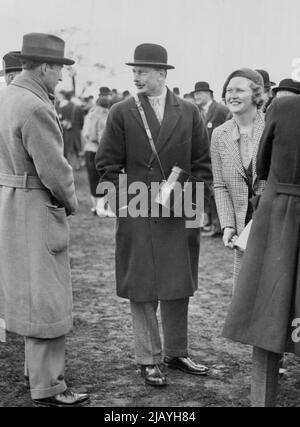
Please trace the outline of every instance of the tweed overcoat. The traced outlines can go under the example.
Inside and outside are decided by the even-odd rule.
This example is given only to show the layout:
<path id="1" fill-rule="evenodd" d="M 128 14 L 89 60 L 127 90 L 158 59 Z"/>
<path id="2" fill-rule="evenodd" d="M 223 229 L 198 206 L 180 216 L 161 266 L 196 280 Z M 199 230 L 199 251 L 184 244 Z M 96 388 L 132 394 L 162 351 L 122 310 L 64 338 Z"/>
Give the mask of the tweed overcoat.
<path id="1" fill-rule="evenodd" d="M 0 317 L 5 319 L 7 330 L 26 336 L 41 338 L 54 338 L 64 335 L 70 330 L 72 323 L 72 293 L 68 251 L 69 233 L 67 214 L 72 214 L 77 208 L 77 199 L 75 193 L 72 169 L 63 156 L 63 144 L 61 128 L 53 105 L 49 98 L 47 90 L 39 80 L 28 77 L 24 71 L 14 82 L 1 93 L 0 104 Z M 16 188 L 5 183 L 7 179 L 15 180 L 17 175 L 21 177 L 26 175 L 38 177 L 42 184 L 42 189 Z"/>
<path id="2" fill-rule="evenodd" d="M 257 161 L 257 171 L 260 178 L 268 180 L 258 208 L 254 215 L 253 223 L 236 290 L 227 318 L 223 334 L 228 338 L 276 353 L 293 352 L 300 356 L 300 336 L 299 332 L 300 320 L 300 143 L 300 127 L 299 123 L 300 111 L 300 99 L 296 97 L 287 97 L 275 101 L 268 110 L 265 131 L 262 138 Z"/>
<path id="3" fill-rule="evenodd" d="M 118 218 L 116 233 L 116 269 L 117 295 L 139 302 L 182 299 L 193 295 L 197 288 L 198 276 L 198 262 L 200 242 L 200 228 L 187 228 L 185 218 L 154 218 L 149 215 L 145 218 L 139 217 Z M 190 104 L 177 97 L 168 90 L 163 121 L 161 127 L 147 97 L 141 96 L 142 103 L 166 177 L 170 174 L 172 168 L 175 164 L 202 181 L 212 183 L 212 177 L 208 135 L 196 106 Z M 118 185 L 118 179 L 123 169 L 128 177 L 128 183 L 139 181 L 145 183 L 148 187 L 154 182 L 161 182 L 162 176 L 157 160 L 153 154 L 138 110 L 133 97 L 125 101 L 114 105 L 110 111 L 105 132 L 102 138 L 96 157 L 96 166 L 101 176 L 101 182 L 109 181 Z"/>
<path id="4" fill-rule="evenodd" d="M 246 175 L 242 164 L 239 147 L 239 133 L 237 125 L 234 119 L 232 119 L 215 129 L 212 135 L 211 150 L 212 165 L 213 169 L 215 197 L 221 228 L 230 227 L 234 228 L 239 235 L 244 228 L 248 206 L 249 196 L 249 190 L 246 181 Z M 263 113 L 258 111 L 254 125 L 253 140 L 254 145 L 253 162 L 253 188 L 255 196 L 261 194 L 265 186 L 265 182 L 258 179 L 256 169 L 256 157 L 260 139 L 262 135 L 264 127 L 264 117 Z M 242 252 L 235 250 L 234 273 L 233 281 L 235 287 L 242 260 Z"/>

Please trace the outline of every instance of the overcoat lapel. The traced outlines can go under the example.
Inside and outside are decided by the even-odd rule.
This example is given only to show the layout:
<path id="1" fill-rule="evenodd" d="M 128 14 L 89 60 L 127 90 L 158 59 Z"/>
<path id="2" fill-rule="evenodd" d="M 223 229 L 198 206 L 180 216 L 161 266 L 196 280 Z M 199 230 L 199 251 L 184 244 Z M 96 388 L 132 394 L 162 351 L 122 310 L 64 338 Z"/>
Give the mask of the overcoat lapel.
<path id="1" fill-rule="evenodd" d="M 179 103 L 176 97 L 168 90 L 165 108 L 164 117 L 160 129 L 159 135 L 156 144 L 157 150 L 159 154 L 166 145 L 168 141 L 176 126 L 180 117 L 181 117 L 182 111 Z M 153 161 L 155 157 L 153 154 L 150 161 Z"/>
<path id="2" fill-rule="evenodd" d="M 242 176 L 246 179 L 246 174 L 242 164 L 239 147 L 239 132 L 236 124 L 234 120 L 232 120 L 232 124 L 226 131 L 226 137 L 224 138 L 225 144 L 227 148 L 230 152 L 231 153 L 231 157 L 235 167 Z"/>

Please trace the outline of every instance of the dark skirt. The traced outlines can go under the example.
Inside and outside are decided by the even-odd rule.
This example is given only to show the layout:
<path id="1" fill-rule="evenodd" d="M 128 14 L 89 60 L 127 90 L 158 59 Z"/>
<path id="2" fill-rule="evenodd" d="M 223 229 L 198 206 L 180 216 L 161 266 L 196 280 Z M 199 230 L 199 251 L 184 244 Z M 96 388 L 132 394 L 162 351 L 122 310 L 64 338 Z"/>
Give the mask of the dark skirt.
<path id="1" fill-rule="evenodd" d="M 85 154 L 86 160 L 86 164 L 89 182 L 91 194 L 94 197 L 98 197 L 100 196 L 96 194 L 96 190 L 99 183 L 100 178 L 95 166 L 95 157 L 96 153 L 95 152 L 87 151 Z"/>

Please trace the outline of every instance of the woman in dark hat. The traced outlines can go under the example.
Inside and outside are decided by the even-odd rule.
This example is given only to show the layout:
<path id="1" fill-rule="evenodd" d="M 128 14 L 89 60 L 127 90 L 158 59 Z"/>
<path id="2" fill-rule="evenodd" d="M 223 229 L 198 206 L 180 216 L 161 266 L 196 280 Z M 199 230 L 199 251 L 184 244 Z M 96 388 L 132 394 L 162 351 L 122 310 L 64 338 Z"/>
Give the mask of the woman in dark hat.
<path id="1" fill-rule="evenodd" d="M 260 138 L 264 128 L 264 116 L 261 110 L 263 103 L 263 80 L 260 74 L 250 69 L 240 69 L 230 74 L 226 81 L 223 91 L 224 98 L 233 118 L 215 129 L 212 135 L 211 150 L 216 204 L 223 234 L 224 246 L 234 250 L 234 238 L 240 234 L 252 217 L 253 210 L 249 199 L 263 192 L 264 182 L 257 179 L 256 164 L 256 156 Z M 235 250 L 233 289 L 235 289 L 237 279 L 242 259 L 242 251 Z"/>
<path id="2" fill-rule="evenodd" d="M 96 192 L 96 189 L 99 182 L 99 175 L 95 167 L 95 156 L 98 149 L 101 138 L 105 128 L 109 110 L 111 106 L 111 92 L 109 88 L 105 87 L 100 88 L 99 96 L 95 106 L 89 112 L 85 118 L 83 130 L 84 146 L 84 150 L 86 158 L 86 164 L 90 188 L 92 205 L 91 211 L 96 215 L 96 208 L 99 197 Z"/>

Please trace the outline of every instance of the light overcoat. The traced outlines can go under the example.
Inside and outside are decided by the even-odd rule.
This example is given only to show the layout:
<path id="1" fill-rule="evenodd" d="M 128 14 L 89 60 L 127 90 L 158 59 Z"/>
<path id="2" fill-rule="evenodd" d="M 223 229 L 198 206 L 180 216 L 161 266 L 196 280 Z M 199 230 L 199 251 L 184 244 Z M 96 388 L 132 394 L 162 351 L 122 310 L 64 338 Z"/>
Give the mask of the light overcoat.
<path id="1" fill-rule="evenodd" d="M 5 319 L 7 330 L 26 336 L 41 338 L 54 338 L 64 335 L 70 330 L 72 323 L 72 297 L 71 278 L 68 253 L 69 235 L 68 215 L 75 212 L 77 205 L 72 169 L 63 156 L 63 143 L 61 130 L 54 106 L 49 98 L 48 91 L 38 79 L 32 78 L 25 72 L 1 93 L 0 104 L 0 317 Z M 28 175 L 28 188 L 16 188 L 15 183 L 16 177 L 24 177 L 24 186 Z M 42 189 L 30 189 L 32 176 L 41 183 Z"/>
<path id="2" fill-rule="evenodd" d="M 200 242 L 200 228 L 186 228 L 186 218 L 155 218 L 150 215 L 144 218 L 137 217 L 117 218 L 116 243 L 116 267 L 117 295 L 139 302 L 182 299 L 193 295 L 197 288 L 198 278 L 198 262 Z M 212 182 L 212 177 L 208 135 L 197 107 L 177 97 L 168 90 L 163 121 L 161 127 L 147 97 L 141 96 L 142 103 L 166 177 L 170 174 L 172 167 L 176 165 L 195 176 L 199 181 Z M 96 157 L 96 165 L 103 181 L 113 182 L 118 188 L 118 178 L 123 171 L 128 175 L 128 184 L 138 181 L 143 182 L 149 189 L 152 182 L 160 183 L 163 177 L 157 161 L 152 152 L 134 97 L 113 106 L 110 111 L 105 132 L 102 138 Z"/>

